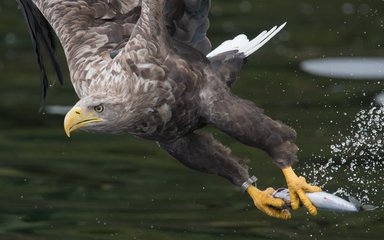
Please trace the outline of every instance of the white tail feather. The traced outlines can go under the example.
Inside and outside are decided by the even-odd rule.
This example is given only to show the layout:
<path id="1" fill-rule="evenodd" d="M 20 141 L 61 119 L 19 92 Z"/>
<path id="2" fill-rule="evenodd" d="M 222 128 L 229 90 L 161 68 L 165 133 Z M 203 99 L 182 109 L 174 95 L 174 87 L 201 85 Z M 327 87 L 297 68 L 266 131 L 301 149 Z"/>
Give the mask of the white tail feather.
<path id="1" fill-rule="evenodd" d="M 225 52 L 237 50 L 238 52 L 243 53 L 247 57 L 256 51 L 260 48 L 279 32 L 287 24 L 285 23 L 278 27 L 276 26 L 268 31 L 264 31 L 256 37 L 250 41 L 247 36 L 243 34 L 239 35 L 232 40 L 228 40 L 224 42 L 219 46 L 212 51 L 207 55 L 208 58 L 213 57 L 220 54 Z"/>

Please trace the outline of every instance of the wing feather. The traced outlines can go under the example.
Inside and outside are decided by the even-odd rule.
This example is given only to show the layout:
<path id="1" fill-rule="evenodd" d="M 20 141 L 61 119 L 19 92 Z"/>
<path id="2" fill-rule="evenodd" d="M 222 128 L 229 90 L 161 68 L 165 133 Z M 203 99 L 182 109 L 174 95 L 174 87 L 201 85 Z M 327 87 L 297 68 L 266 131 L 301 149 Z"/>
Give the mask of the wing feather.
<path id="1" fill-rule="evenodd" d="M 32 2 L 24 0 L 18 0 L 19 5 L 25 19 L 28 25 L 28 29 L 31 37 L 33 46 L 36 53 L 41 75 L 42 101 L 43 102 L 47 95 L 47 91 L 49 86 L 48 78 L 46 72 L 46 68 L 42 52 L 42 48 L 40 42 L 45 46 L 47 50 L 58 79 L 61 84 L 63 84 L 63 77 L 61 69 L 55 55 L 55 50 L 54 37 L 51 29 L 49 24 L 41 13 Z"/>
<path id="2" fill-rule="evenodd" d="M 50 24 L 56 33 L 64 49 L 66 56 L 71 76 L 71 80 L 77 94 L 81 97 L 86 94 L 87 88 L 93 80 L 88 78 L 87 69 L 99 70 L 103 64 L 111 60 L 110 54 L 115 48 L 123 43 L 128 41 L 133 27 L 136 23 L 140 13 L 137 9 L 139 5 L 139 0 L 83 0 L 79 1 L 65 0 L 19 0 L 22 9 L 26 17 L 33 41 L 36 43 L 35 49 L 38 57 L 42 74 L 43 84 L 43 97 L 45 97 L 48 86 L 48 81 L 46 76 L 44 64 L 41 53 L 41 48 L 38 42 L 42 41 L 49 50 L 51 57 L 60 80 L 62 80 L 60 69 L 54 56 L 54 49 L 51 47 L 52 43 L 52 39 L 48 37 L 49 28 L 47 22 Z M 37 8 L 47 20 L 44 23 L 42 16 L 37 14 Z"/>
<path id="3" fill-rule="evenodd" d="M 198 50 L 205 55 L 208 54 L 211 49 L 211 44 L 207 36 L 207 31 L 209 27 L 209 20 L 208 15 L 210 7 L 211 1 L 209 0 L 168 0 L 166 4 L 165 10 L 166 20 L 166 24 L 170 35 L 175 39 Z"/>
<path id="4" fill-rule="evenodd" d="M 96 73 L 111 60 L 116 57 L 129 40 L 141 14 L 141 0 L 83 0 L 79 1 L 71 0 L 18 0 L 27 21 L 40 67 L 42 78 L 42 94 L 44 99 L 49 85 L 41 47 L 46 47 L 60 82 L 62 82 L 62 73 L 54 53 L 53 40 L 49 25 L 53 28 L 61 43 L 65 52 L 73 86 L 80 98 L 87 94 L 87 90 L 95 75 L 88 72 L 92 69 L 92 73 Z M 208 14 L 211 0 L 167 0 L 164 19 L 168 34 L 175 42 L 172 47 L 186 58 L 206 60 L 205 56 L 211 49 L 211 44 L 206 35 L 209 24 Z"/>

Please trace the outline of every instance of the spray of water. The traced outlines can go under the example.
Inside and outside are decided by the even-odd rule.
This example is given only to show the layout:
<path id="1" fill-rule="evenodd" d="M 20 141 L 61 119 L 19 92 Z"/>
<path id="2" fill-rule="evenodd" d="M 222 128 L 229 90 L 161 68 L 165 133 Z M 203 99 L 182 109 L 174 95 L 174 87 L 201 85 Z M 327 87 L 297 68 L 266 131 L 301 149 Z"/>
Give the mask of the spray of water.
<path id="1" fill-rule="evenodd" d="M 331 189 L 337 187 L 337 194 L 347 196 L 349 195 L 357 197 L 360 201 L 373 204 L 384 207 L 383 201 L 377 199 L 378 194 L 384 191 L 384 127 L 384 107 L 373 107 L 367 110 L 361 110 L 356 116 L 349 128 L 349 134 L 343 134 L 339 132 L 334 136 L 333 143 L 329 148 L 333 157 L 325 161 L 319 156 L 313 156 L 312 163 L 305 166 L 302 170 L 304 175 L 314 183 L 325 189 Z"/>

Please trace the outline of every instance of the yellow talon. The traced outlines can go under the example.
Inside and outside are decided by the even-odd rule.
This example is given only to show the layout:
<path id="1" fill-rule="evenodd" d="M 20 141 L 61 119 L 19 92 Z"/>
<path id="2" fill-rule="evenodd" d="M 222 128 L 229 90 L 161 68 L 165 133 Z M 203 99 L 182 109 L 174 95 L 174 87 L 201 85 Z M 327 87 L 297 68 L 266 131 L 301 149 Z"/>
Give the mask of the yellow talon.
<path id="1" fill-rule="evenodd" d="M 253 200 L 256 207 L 263 212 L 268 215 L 272 217 L 278 218 L 286 220 L 291 218 L 291 215 L 289 211 L 285 209 L 283 211 L 282 209 L 285 204 L 284 200 L 274 198 L 271 194 L 275 191 L 273 188 L 269 188 L 264 191 L 262 191 L 257 188 L 253 186 L 249 186 L 247 190 L 248 194 L 250 195 Z"/>
<path id="2" fill-rule="evenodd" d="M 286 179 L 290 195 L 292 209 L 296 209 L 299 208 L 300 202 L 307 208 L 308 212 L 312 215 L 317 215 L 317 210 L 316 208 L 309 199 L 306 195 L 305 192 L 316 192 L 321 191 L 321 188 L 320 188 L 316 186 L 312 186 L 307 183 L 304 177 L 299 177 L 296 175 L 291 167 L 287 167 L 287 168 L 282 169 L 284 175 Z"/>

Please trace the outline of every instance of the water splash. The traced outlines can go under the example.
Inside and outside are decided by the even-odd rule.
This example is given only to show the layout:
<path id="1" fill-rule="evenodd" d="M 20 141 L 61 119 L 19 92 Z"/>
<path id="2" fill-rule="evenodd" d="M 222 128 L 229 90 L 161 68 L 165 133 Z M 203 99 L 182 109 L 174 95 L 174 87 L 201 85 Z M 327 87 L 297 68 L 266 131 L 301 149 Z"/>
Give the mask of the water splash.
<path id="1" fill-rule="evenodd" d="M 363 202 L 371 203 L 377 198 L 378 194 L 384 192 L 384 147 L 384 107 L 379 107 L 373 106 L 367 110 L 361 110 L 356 116 L 349 128 L 350 132 L 346 135 L 340 132 L 334 136 L 333 143 L 330 147 L 330 151 L 333 157 L 325 161 L 319 156 L 313 156 L 311 164 L 306 165 L 302 170 L 304 175 L 314 183 L 325 189 L 331 189 L 338 186 L 336 193 L 345 196 L 354 196 Z M 382 199 L 373 203 L 384 206 Z"/>

